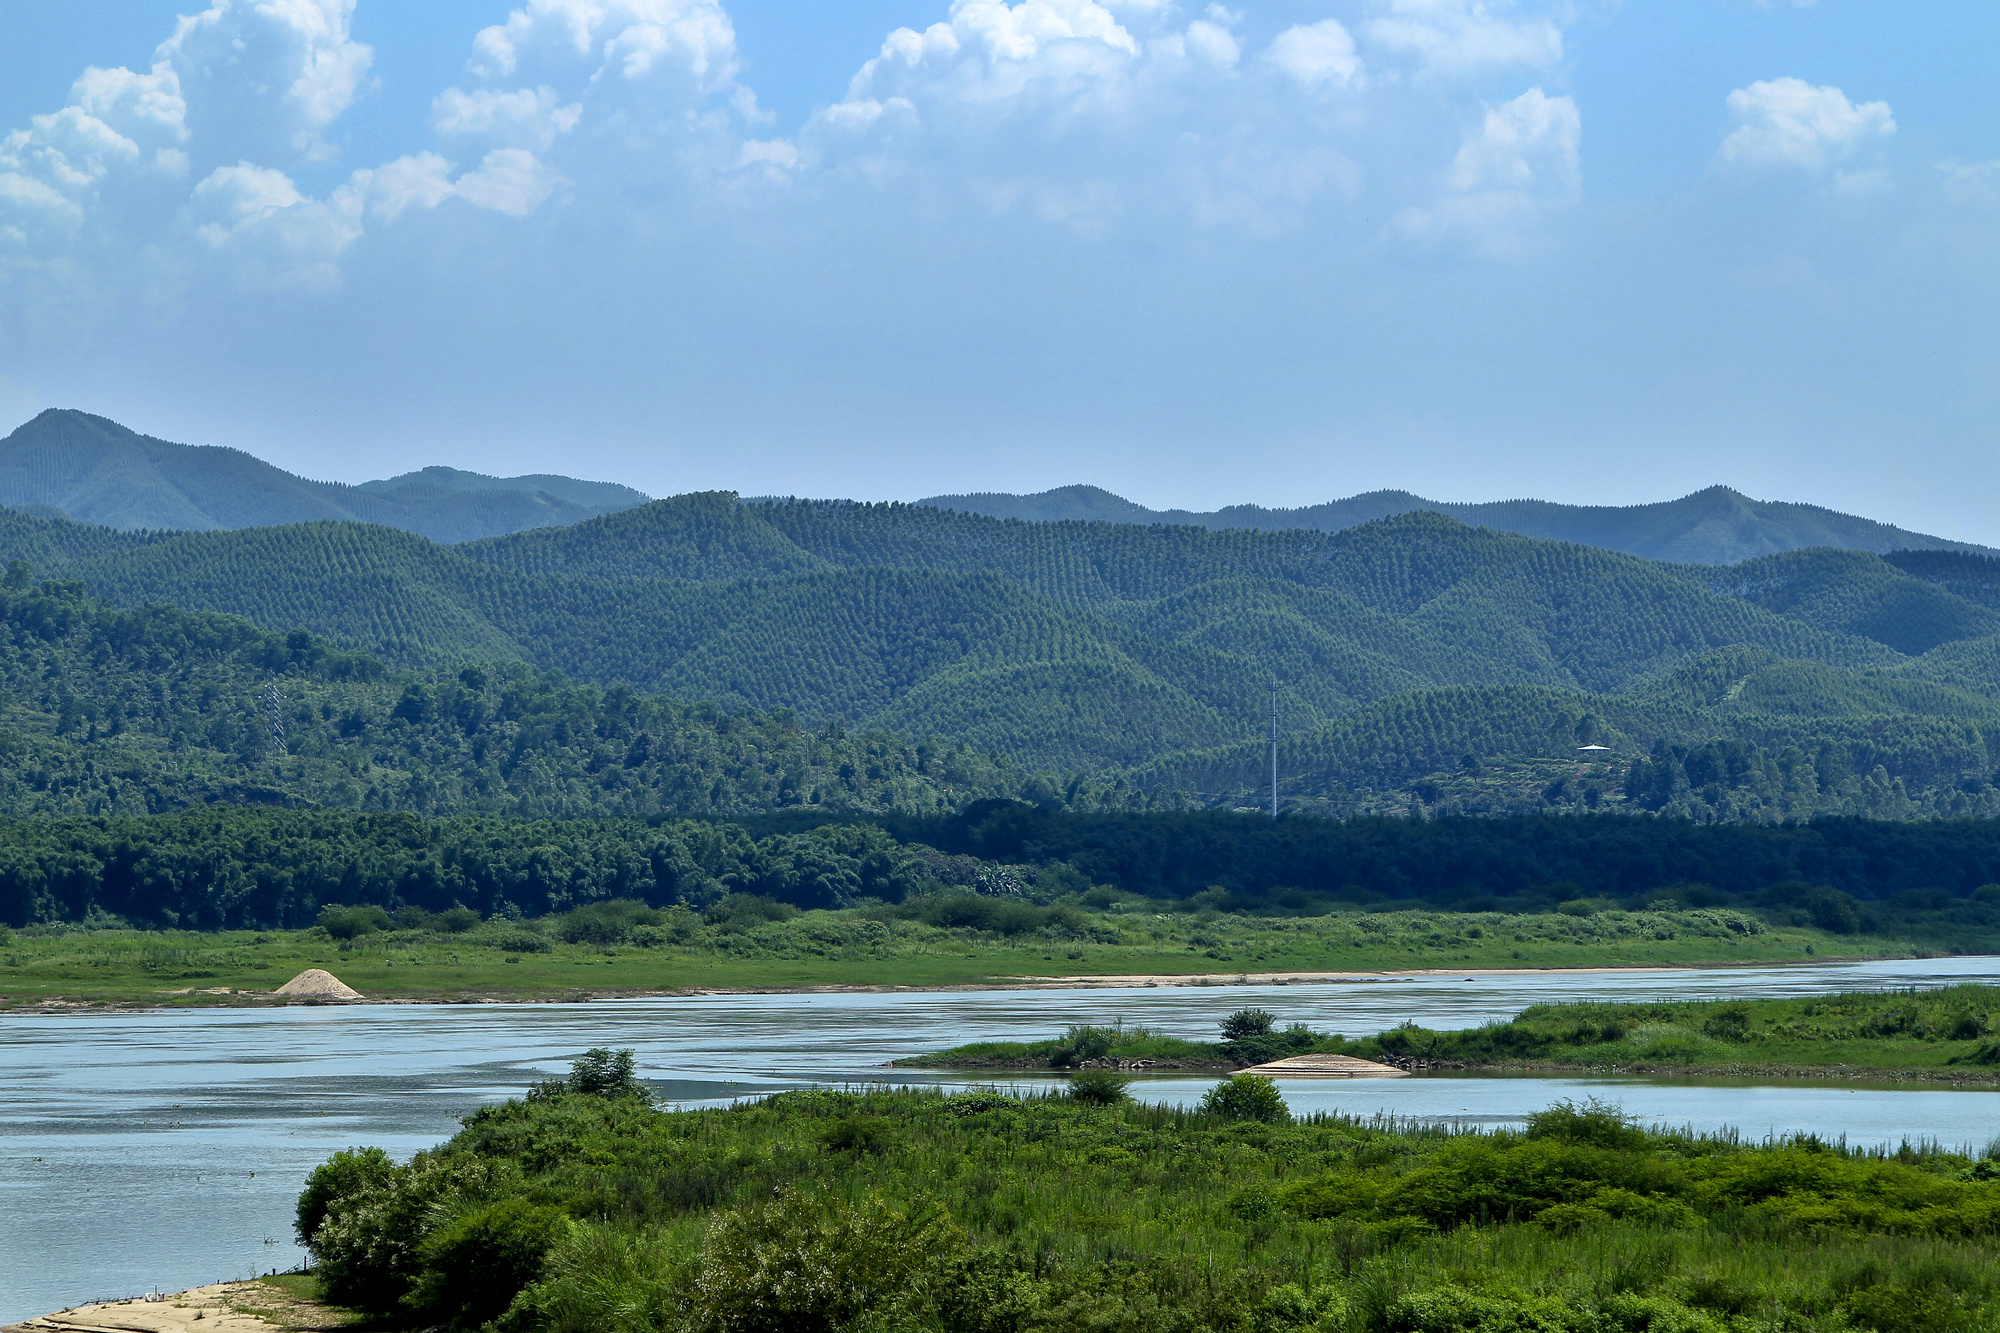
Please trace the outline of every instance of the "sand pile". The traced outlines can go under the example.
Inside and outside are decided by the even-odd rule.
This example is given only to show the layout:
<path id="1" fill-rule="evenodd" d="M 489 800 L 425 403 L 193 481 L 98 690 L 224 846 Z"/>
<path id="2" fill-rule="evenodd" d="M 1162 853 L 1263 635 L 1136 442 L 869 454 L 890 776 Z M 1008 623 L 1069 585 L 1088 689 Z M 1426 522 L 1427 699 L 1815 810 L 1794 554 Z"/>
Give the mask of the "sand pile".
<path id="1" fill-rule="evenodd" d="M 1330 1054 L 1310 1054 L 1286 1058 L 1252 1067 L 1238 1072 L 1276 1078 L 1335 1078 L 1402 1077 L 1406 1072 L 1390 1066 L 1353 1057 Z"/>
<path id="2" fill-rule="evenodd" d="M 359 993 L 325 970 L 315 968 L 304 971 L 272 993 L 278 996 L 324 1001 L 355 1001 L 363 998 Z"/>

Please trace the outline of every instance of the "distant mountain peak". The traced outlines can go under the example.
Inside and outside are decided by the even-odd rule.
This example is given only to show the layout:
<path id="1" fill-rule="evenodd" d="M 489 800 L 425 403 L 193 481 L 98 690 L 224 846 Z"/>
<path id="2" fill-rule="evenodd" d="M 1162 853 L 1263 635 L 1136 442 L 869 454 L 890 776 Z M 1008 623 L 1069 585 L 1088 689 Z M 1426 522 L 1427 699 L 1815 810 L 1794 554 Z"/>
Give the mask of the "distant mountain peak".
<path id="1" fill-rule="evenodd" d="M 1031 495 L 973 494 L 930 497 L 917 503 L 961 512 L 1027 520 L 1080 520 L 1248 529 L 1339 531 L 1377 520 L 1420 511 L 1444 514 L 1465 523 L 1532 537 L 1563 540 L 1676 563 L 1725 565 L 1800 548 L 1833 547 L 1882 554 L 1897 550 L 1942 550 L 1992 554 L 1989 548 L 1932 536 L 1808 504 L 1760 501 L 1718 483 L 1674 500 L 1627 506 L 1577 506 L 1527 499 L 1480 503 L 1437 502 L 1400 490 L 1379 490 L 1299 509 L 1269 509 L 1256 505 L 1236 505 L 1205 513 L 1149 509 L 1095 486 L 1073 485 Z"/>
<path id="2" fill-rule="evenodd" d="M 552 475 L 500 478 L 435 466 L 391 480 L 350 486 L 298 477 L 237 448 L 180 444 L 141 435 L 118 423 L 77 409 L 47 409 L 0 441 L 0 505 L 62 514 L 77 520 L 126 531 L 235 529 L 324 520 L 378 523 L 448 543 L 573 522 L 645 504 L 649 497 L 629 487 Z"/>

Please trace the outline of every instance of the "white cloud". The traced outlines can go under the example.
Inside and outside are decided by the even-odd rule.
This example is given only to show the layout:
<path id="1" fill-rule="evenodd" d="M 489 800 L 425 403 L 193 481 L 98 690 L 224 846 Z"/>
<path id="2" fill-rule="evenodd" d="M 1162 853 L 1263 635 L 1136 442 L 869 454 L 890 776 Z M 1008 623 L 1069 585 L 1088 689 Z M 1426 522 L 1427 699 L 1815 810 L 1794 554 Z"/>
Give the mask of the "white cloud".
<path id="1" fill-rule="evenodd" d="M 455 187 L 455 194 L 473 205 L 516 217 L 526 216 L 547 199 L 562 183 L 562 178 L 524 149 L 496 149 L 486 155 L 479 169 L 461 176 Z"/>
<path id="2" fill-rule="evenodd" d="M 446 89 L 433 103 L 432 127 L 445 136 L 490 138 L 545 151 L 559 136 L 573 130 L 582 114 L 582 103 L 561 104 L 554 90 L 545 85 L 534 89 L 518 89 L 511 91 Z"/>
<path id="3" fill-rule="evenodd" d="M 333 155 L 321 132 L 354 102 L 373 59 L 372 48 L 354 41 L 349 33 L 355 0 L 214 0 L 206 11 L 179 19 L 175 32 L 157 49 L 155 73 L 164 65 L 175 73 L 196 133 L 212 150 L 223 155 L 274 156 L 283 151 L 320 159 Z"/>
<path id="4" fill-rule="evenodd" d="M 1352 35 L 1338 20 L 1328 19 L 1316 23 L 1296 25 L 1278 34 L 1265 52 L 1265 58 L 1299 84 L 1308 88 L 1349 87 L 1360 81 L 1362 67 Z"/>
<path id="5" fill-rule="evenodd" d="M 1788 77 L 1754 83 L 1728 94 L 1727 107 L 1739 124 L 1723 141 L 1718 158 L 1726 164 L 1745 166 L 1783 166 L 1815 172 L 1842 163 L 1866 147 L 1888 139 L 1897 129 L 1889 104 L 1880 101 L 1854 105 L 1838 87 L 1812 85 L 1798 78 Z"/>
<path id="6" fill-rule="evenodd" d="M 1423 75 L 1450 76 L 1515 68 L 1542 69 L 1561 62 L 1564 48 L 1561 28 L 1548 16 L 1514 15 L 1503 0 L 1490 5 L 1481 0 L 1389 0 L 1385 13 L 1362 26 L 1367 39 L 1387 52 L 1414 60 Z"/>
<path id="7" fill-rule="evenodd" d="M 1443 191 L 1433 204 L 1404 212 L 1397 220 L 1404 233 L 1427 240 L 1459 235 L 1487 253 L 1502 255 L 1517 252 L 1525 246 L 1530 231 L 1549 210 L 1575 203 L 1582 196 L 1579 157 L 1581 115 L 1574 101 L 1566 96 L 1551 97 L 1538 87 L 1487 111 L 1479 127 L 1467 135 L 1445 179 Z"/>
<path id="8" fill-rule="evenodd" d="M 510 78 L 521 70 L 585 66 L 604 69 L 631 80 L 645 79 L 663 67 L 685 72 L 706 89 L 722 88 L 732 82 L 739 68 L 733 26 L 718 0 L 534 0 L 510 13 L 505 23 L 482 29 L 474 39 L 473 73 L 484 79 Z"/>

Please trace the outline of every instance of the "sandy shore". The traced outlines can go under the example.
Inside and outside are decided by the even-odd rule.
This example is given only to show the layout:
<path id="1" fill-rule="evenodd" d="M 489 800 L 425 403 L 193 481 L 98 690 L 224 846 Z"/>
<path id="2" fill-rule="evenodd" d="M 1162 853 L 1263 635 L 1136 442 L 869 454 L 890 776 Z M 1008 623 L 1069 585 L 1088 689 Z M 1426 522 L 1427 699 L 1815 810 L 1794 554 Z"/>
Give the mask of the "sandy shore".
<path id="1" fill-rule="evenodd" d="M 6 1326 L 0 1333 L 280 1333 L 281 1329 L 312 1333 L 343 1328 L 350 1320 L 343 1313 L 293 1299 L 277 1288 L 255 1281 L 213 1284 L 163 1296 L 80 1306 Z"/>

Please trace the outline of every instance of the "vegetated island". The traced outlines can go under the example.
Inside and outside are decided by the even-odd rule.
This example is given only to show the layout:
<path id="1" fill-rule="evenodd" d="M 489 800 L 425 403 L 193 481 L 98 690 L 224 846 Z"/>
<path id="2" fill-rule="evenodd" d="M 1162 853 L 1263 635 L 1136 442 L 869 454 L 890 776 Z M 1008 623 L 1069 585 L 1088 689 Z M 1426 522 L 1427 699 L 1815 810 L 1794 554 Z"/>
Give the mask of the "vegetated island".
<path id="1" fill-rule="evenodd" d="M 1433 1031 L 1411 1023 L 1355 1040 L 1294 1024 L 1279 1030 L 1270 1012 L 1244 1008 L 1223 1020 L 1220 1042 L 1193 1041 L 1123 1024 L 1072 1026 L 1062 1037 L 1038 1042 L 979 1042 L 896 1061 L 896 1067 L 1000 1071 L 1230 1072 L 1306 1054 L 1344 1055 L 1413 1072 L 1435 1069 L 1613 1072 L 1656 1075 L 1939 1080 L 1964 1083 L 2000 1083 L 2000 986 L 1958 985 L 1938 989 L 1847 993 L 1803 998 L 1623 1004 L 1577 1003 L 1532 1005 L 1510 1021 L 1458 1031 Z"/>
<path id="2" fill-rule="evenodd" d="M 593 1051 L 526 1098 L 478 1111 L 448 1143 L 399 1165 L 378 1149 L 341 1152 L 314 1173 L 300 1199 L 297 1222 L 325 1298 L 372 1313 L 384 1327 L 493 1328 L 551 1333 L 921 1329 L 947 1333 L 1699 1333 L 1954 1333 L 2000 1325 L 2000 1159 L 1922 1146 L 1868 1152 L 1806 1136 L 1754 1146 L 1723 1136 L 1643 1131 L 1610 1106 L 1556 1104 L 1518 1128 L 1488 1132 L 1316 1116 L 1295 1121 L 1271 1082 L 1248 1075 L 1219 1083 L 1196 1109 L 1134 1103 L 1114 1075 L 1077 1081 L 1066 1093 L 1024 1096 L 934 1090 L 797 1091 L 724 1109 L 659 1110 L 633 1078 L 629 1052 Z"/>

